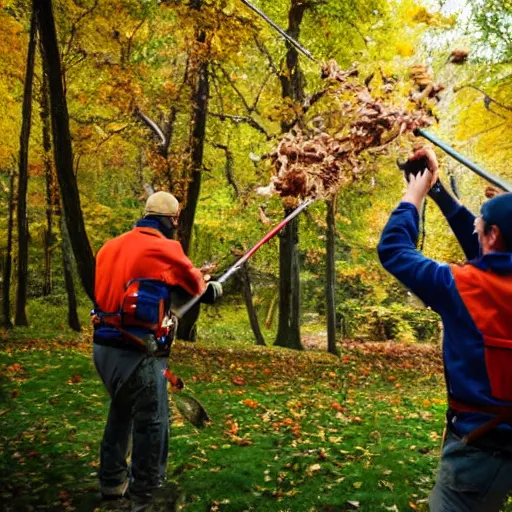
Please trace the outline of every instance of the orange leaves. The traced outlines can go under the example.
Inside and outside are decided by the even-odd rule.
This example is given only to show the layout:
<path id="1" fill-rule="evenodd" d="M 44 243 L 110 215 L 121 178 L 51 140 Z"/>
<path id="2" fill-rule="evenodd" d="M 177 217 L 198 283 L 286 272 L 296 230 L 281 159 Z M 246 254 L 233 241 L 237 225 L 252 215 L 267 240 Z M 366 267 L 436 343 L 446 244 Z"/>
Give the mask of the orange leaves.
<path id="1" fill-rule="evenodd" d="M 246 399 L 242 401 L 243 404 L 250 408 L 254 409 L 258 408 L 260 404 L 257 402 L 251 399 Z"/>
<path id="2" fill-rule="evenodd" d="M 301 426 L 299 422 L 287 417 L 280 421 L 276 421 L 271 424 L 275 431 L 279 431 L 283 429 L 290 431 L 295 438 L 299 438 L 301 434 Z"/>
<path id="3" fill-rule="evenodd" d="M 229 428 L 223 433 L 229 437 L 230 442 L 239 446 L 248 446 L 254 444 L 251 440 L 246 437 L 239 437 L 239 425 L 236 420 L 228 419 L 225 423 Z"/>
<path id="4" fill-rule="evenodd" d="M 344 412 L 347 410 L 337 402 L 335 401 L 331 403 L 331 407 L 340 412 Z"/>
<path id="5" fill-rule="evenodd" d="M 232 378 L 232 383 L 238 386 L 242 386 L 246 385 L 246 381 L 244 377 L 242 376 L 235 376 L 233 377 Z"/>
<path id="6" fill-rule="evenodd" d="M 83 379 L 80 375 L 76 374 L 75 374 L 68 380 L 68 384 L 77 384 L 82 382 L 83 380 Z"/>
<path id="7" fill-rule="evenodd" d="M 12 381 L 17 381 L 19 382 L 27 379 L 26 374 L 24 367 L 20 364 L 18 363 L 14 363 L 14 364 L 7 366 L 6 371 L 8 378 Z"/>
<path id="8" fill-rule="evenodd" d="M 224 432 L 225 434 L 230 436 L 238 434 L 239 429 L 238 422 L 233 420 L 228 420 L 224 423 L 229 427 L 227 431 Z"/>
<path id="9" fill-rule="evenodd" d="M 6 368 L 8 373 L 13 374 L 23 373 L 24 372 L 24 368 L 19 363 L 15 363 L 11 365 L 10 365 Z"/>

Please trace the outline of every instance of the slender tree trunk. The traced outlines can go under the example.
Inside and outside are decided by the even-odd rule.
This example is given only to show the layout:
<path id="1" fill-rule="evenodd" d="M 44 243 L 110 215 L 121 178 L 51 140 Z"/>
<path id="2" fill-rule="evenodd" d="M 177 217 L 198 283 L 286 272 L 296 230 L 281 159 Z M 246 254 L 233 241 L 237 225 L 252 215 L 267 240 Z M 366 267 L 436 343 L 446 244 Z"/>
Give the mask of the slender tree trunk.
<path id="1" fill-rule="evenodd" d="M 18 226 L 18 264 L 16 305 L 15 324 L 21 326 L 28 326 L 26 313 L 28 267 L 28 240 L 29 236 L 27 210 L 28 172 L 28 156 L 32 111 L 32 87 L 33 81 L 37 26 L 34 12 L 31 19 L 30 35 L 28 48 L 22 112 L 22 125 L 20 137 L 18 192 L 17 218 Z"/>
<path id="2" fill-rule="evenodd" d="M 92 300 L 94 293 L 94 259 L 85 228 L 76 178 L 73 172 L 73 158 L 67 104 L 63 86 L 61 65 L 55 24 L 51 0 L 33 0 L 34 6 L 37 16 L 43 52 L 43 60 L 48 79 L 50 100 L 55 163 L 66 224 L 81 281 L 86 292 Z"/>
<path id="3" fill-rule="evenodd" d="M 336 315 L 335 292 L 335 253 L 336 225 L 335 218 L 337 206 L 337 197 L 335 196 L 327 201 L 327 217 L 326 215 L 327 227 L 326 254 L 326 295 L 327 317 L 327 330 L 328 352 L 337 355 L 338 353 L 336 345 Z"/>
<path id="4" fill-rule="evenodd" d="M 14 222 L 15 198 L 14 190 L 15 184 L 15 173 L 13 169 L 10 171 L 9 182 L 8 213 L 7 234 L 7 243 L 5 261 L 3 272 L 3 323 L 4 327 L 9 328 L 13 326 L 11 318 L 10 301 L 10 289 L 12 266 L 13 226 Z"/>
<path id="5" fill-rule="evenodd" d="M 190 145 L 191 166 L 185 204 L 180 217 L 179 238 L 185 252 L 188 253 L 191 239 L 193 225 L 200 192 L 201 182 L 201 173 L 203 165 L 203 159 L 207 118 L 209 94 L 209 62 L 201 55 L 197 71 L 197 85 L 193 97 L 194 112 L 193 117 Z M 206 41 L 206 32 L 202 30 L 197 34 L 196 43 L 200 46 L 204 45 Z M 192 0 L 191 7 L 197 10 L 201 9 L 202 0 Z"/>
<path id="6" fill-rule="evenodd" d="M 243 291 L 244 299 L 248 314 L 249 319 L 256 341 L 256 345 L 266 346 L 264 338 L 260 328 L 256 311 L 254 305 L 251 287 L 251 283 L 248 265 L 244 264 L 240 270 L 240 275 L 243 287 Z"/>
<path id="7" fill-rule="evenodd" d="M 53 228 L 54 181 L 51 157 L 51 128 L 49 112 L 48 89 L 48 84 L 46 75 L 43 70 L 42 74 L 41 93 L 40 115 L 42 124 L 43 158 L 45 171 L 46 187 L 46 218 L 47 224 L 44 242 L 45 264 L 44 280 L 43 295 L 46 296 L 50 295 L 52 291 L 52 276 Z"/>
<path id="8" fill-rule="evenodd" d="M 298 218 L 294 218 L 280 235 L 280 272 L 279 291 L 280 295 L 279 306 L 279 325 L 275 345 L 302 350 L 300 330 L 300 271 L 297 246 L 298 242 Z M 289 98 L 298 103 L 304 101 L 304 80 L 299 65 L 297 50 L 287 42 L 286 66 L 281 75 L 282 98 Z M 293 0 L 289 13 L 289 23 L 287 32 L 298 41 L 300 31 L 300 27 L 305 11 L 309 4 L 301 0 Z M 282 122 L 282 131 L 286 129 L 286 123 Z M 293 210 L 285 210 L 285 215 L 289 214 Z"/>
<path id="9" fill-rule="evenodd" d="M 275 311 L 279 296 L 278 292 L 272 299 L 270 303 L 265 322 L 265 328 L 269 329 L 273 326 L 272 325 L 274 318 Z"/>
<path id="10" fill-rule="evenodd" d="M 279 316 L 277 337 L 274 344 L 280 346 L 299 350 L 303 350 L 300 334 L 300 290 L 298 253 L 296 247 L 298 240 L 298 228 L 297 217 L 290 222 L 286 226 L 280 233 L 280 252 L 279 256 L 280 276 L 279 305 Z M 289 215 L 294 210 L 285 210 L 285 217 Z"/>
<path id="11" fill-rule="evenodd" d="M 63 260 L 63 265 L 65 284 L 68 300 L 68 326 L 79 333 L 81 329 L 77 311 L 77 304 L 75 287 L 73 277 L 73 261 L 72 250 L 66 223 L 65 220 L 65 213 L 62 208 L 60 217 L 61 243 L 61 248 Z"/>

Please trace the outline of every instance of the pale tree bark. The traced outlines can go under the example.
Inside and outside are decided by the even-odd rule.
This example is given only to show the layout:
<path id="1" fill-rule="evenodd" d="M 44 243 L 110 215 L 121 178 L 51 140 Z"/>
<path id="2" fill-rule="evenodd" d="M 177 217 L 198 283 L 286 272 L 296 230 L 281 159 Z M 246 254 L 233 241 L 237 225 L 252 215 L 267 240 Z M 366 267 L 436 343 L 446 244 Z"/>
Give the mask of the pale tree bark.
<path id="1" fill-rule="evenodd" d="M 28 268 L 28 242 L 29 236 L 27 210 L 28 172 L 28 154 L 32 113 L 32 91 L 36 43 L 37 23 L 34 12 L 31 17 L 30 34 L 28 47 L 22 111 L 22 125 L 20 139 L 18 186 L 17 220 L 18 224 L 18 263 L 15 326 L 28 326 L 28 321 L 26 313 Z"/>

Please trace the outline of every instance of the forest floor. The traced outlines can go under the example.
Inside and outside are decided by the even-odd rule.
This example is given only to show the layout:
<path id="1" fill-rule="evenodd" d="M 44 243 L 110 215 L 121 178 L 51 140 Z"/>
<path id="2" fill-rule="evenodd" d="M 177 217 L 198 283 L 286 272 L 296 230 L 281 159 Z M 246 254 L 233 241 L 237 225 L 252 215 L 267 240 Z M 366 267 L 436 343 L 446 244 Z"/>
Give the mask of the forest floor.
<path id="1" fill-rule="evenodd" d="M 169 457 L 169 490 L 175 484 L 184 491 L 181 511 L 308 511 L 331 512 L 348 510 L 373 511 L 427 510 L 427 496 L 434 482 L 441 441 L 445 403 L 441 360 L 438 346 L 344 341 L 340 358 L 325 353 L 323 334 L 305 333 L 305 352 L 251 346 L 252 339 L 230 344 L 224 335 L 214 342 L 210 331 L 197 343 L 177 342 L 173 348 L 172 369 L 185 380 L 188 390 L 206 406 L 212 422 L 200 431 L 185 421 L 173 407 Z M 98 453 L 109 400 L 91 362 L 90 334 L 56 336 L 52 339 L 40 340 L 4 335 L 0 360 L 0 497 L 5 511 L 102 511 L 97 485 Z"/>

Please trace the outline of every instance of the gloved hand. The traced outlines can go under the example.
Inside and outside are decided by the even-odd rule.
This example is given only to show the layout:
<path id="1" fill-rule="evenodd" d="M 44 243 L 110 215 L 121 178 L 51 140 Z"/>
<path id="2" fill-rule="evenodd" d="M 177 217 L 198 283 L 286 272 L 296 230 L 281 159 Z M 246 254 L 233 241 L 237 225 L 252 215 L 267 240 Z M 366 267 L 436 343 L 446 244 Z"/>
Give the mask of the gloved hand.
<path id="1" fill-rule="evenodd" d="M 201 300 L 201 302 L 208 304 L 212 304 L 218 300 L 223 294 L 223 288 L 221 283 L 217 281 L 209 281 L 205 292 Z"/>

